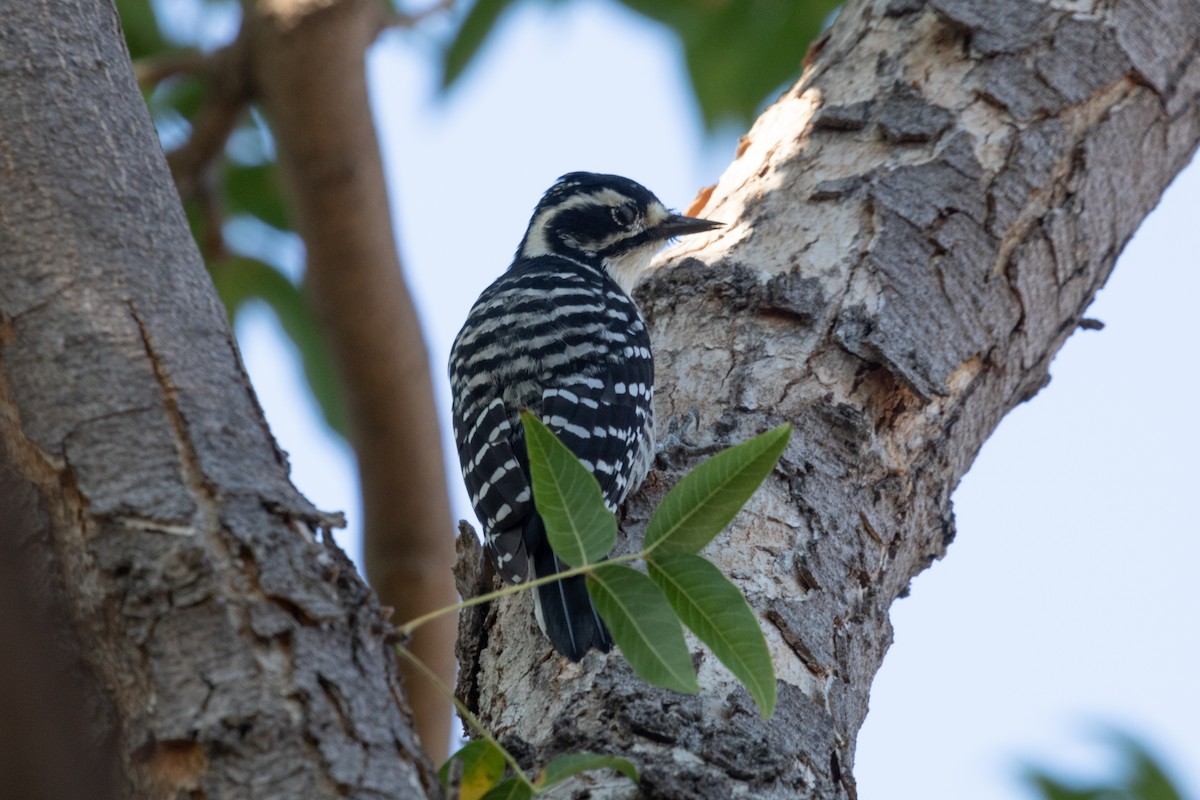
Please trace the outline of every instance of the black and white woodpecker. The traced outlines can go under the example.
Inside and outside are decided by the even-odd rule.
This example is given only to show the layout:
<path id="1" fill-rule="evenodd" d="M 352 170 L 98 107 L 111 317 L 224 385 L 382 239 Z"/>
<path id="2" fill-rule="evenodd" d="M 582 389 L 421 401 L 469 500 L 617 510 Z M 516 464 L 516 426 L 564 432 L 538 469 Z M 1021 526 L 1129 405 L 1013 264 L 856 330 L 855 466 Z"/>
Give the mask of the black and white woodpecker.
<path id="1" fill-rule="evenodd" d="M 485 529 L 485 545 L 500 574 L 511 584 L 552 575 L 563 569 L 550 547 L 533 501 L 520 410 L 531 409 L 576 455 L 598 480 L 606 505 L 613 511 L 644 480 L 654 454 L 653 361 L 647 327 L 629 293 L 652 257 L 670 238 L 714 229 L 721 223 L 675 214 L 639 183 L 618 176 L 580 172 L 565 175 L 541 197 L 509 269 L 480 295 L 454 343 L 449 366 L 453 399 L 453 425 L 463 476 L 474 508 Z M 612 638 L 592 605 L 582 575 L 539 586 L 533 599 L 539 624 L 559 653 L 576 662 L 592 647 L 609 651 Z"/>

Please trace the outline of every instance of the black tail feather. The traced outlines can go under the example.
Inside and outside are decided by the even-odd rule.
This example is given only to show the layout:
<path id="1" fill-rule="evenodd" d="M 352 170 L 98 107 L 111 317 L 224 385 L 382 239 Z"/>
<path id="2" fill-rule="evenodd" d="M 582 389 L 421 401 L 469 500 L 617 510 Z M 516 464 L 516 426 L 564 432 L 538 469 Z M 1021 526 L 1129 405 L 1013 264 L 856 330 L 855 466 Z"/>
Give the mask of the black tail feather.
<path id="1" fill-rule="evenodd" d="M 536 600 L 539 610 L 539 623 L 556 650 L 571 661 L 578 661 L 593 647 L 605 653 L 611 649 L 612 641 L 610 634 L 595 609 L 587 590 L 585 577 L 577 575 L 538 587 Z M 535 533 L 541 533 L 541 541 L 532 548 L 534 572 L 538 579 L 559 572 L 557 559 L 545 538 L 540 517 L 534 515 L 535 522 L 531 521 L 538 529 Z M 527 546 L 537 537 L 530 537 L 526 539 Z"/>

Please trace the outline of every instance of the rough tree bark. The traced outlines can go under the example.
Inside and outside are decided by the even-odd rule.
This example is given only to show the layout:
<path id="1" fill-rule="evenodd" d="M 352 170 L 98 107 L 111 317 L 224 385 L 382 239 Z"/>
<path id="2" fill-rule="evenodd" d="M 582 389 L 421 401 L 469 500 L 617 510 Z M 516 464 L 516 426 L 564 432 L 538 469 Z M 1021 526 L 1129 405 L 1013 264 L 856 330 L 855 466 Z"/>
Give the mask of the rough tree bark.
<path id="1" fill-rule="evenodd" d="M 270 120 L 292 221 L 305 246 L 305 291 L 338 370 L 362 488 L 364 561 L 372 586 L 402 621 L 457 602 L 450 571 L 454 560 L 451 518 L 440 434 L 425 341 L 398 259 L 382 162 L 369 104 L 365 72 L 365 52 L 381 29 L 407 21 L 376 0 L 258 0 L 244 4 L 245 17 L 235 42 L 200 63 L 208 86 L 207 100 L 194 118 L 191 138 L 168 157 L 182 195 L 203 189 L 211 166 L 250 102 L 258 102 Z M 452 705 L 406 662 L 401 664 L 423 745 L 436 761 L 446 757 Z M 454 681 L 454 618 L 444 616 L 416 632 L 409 647 L 446 682 Z"/>
<path id="2" fill-rule="evenodd" d="M 1190 0 L 1105 3 L 945 0 L 851 0 L 799 83 L 759 119 L 719 184 L 690 211 L 730 224 L 704 242 L 687 241 L 641 289 L 640 300 L 652 325 L 657 365 L 660 469 L 627 508 L 624 528 L 634 540 L 674 478 L 715 446 L 737 442 L 788 419 L 796 431 L 780 467 L 710 554 L 741 584 L 764 619 L 779 678 L 779 708 L 772 720 L 760 721 L 749 698 L 709 656 L 696 653 L 703 693 L 686 697 L 650 688 L 635 678 L 619 656 L 592 654 L 576 666 L 554 658 L 531 624 L 527 597 L 494 609 L 470 635 L 485 643 L 459 688 L 494 732 L 531 766 L 559 752 L 585 749 L 627 755 L 641 763 L 646 797 L 855 797 L 854 751 L 872 680 L 892 638 L 887 610 L 915 575 L 944 554 L 955 533 L 950 494 L 1001 417 L 1046 385 L 1050 360 L 1077 326 L 1123 246 L 1200 142 L 1200 7 Z M 586 796 L 629 796 L 629 783 L 593 776 Z"/>
<path id="3" fill-rule="evenodd" d="M 271 439 L 183 215 L 150 119 L 133 78 L 112 5 L 84 0 L 6 4 L 0 31 L 0 441 L 7 479 L 33 492 L 36 530 L 26 544 L 72 622 L 71 633 L 102 694 L 94 724 L 115 736 L 121 795 L 135 797 L 375 798 L 425 796 L 432 774 L 416 743 L 378 604 L 340 551 L 319 539 L 332 520 L 303 499 L 288 482 L 286 459 Z"/>

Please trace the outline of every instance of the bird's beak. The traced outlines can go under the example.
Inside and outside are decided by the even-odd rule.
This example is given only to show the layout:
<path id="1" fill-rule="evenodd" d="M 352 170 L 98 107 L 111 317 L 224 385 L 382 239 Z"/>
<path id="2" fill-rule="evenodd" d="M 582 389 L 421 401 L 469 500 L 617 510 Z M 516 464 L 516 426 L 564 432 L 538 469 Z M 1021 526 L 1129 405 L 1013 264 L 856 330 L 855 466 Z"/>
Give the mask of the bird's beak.
<path id="1" fill-rule="evenodd" d="M 724 223 L 674 214 L 652 229 L 654 237 L 664 239 L 707 231 L 724 226 Z"/>

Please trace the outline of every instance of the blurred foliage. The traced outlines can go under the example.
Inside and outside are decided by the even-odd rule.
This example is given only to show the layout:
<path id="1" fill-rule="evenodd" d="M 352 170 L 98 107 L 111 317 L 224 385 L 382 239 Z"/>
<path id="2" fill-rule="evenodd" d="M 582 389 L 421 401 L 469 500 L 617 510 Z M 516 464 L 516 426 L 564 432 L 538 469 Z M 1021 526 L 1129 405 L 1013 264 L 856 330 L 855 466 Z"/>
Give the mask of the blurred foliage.
<path id="1" fill-rule="evenodd" d="M 209 268 L 218 292 L 226 307 L 231 323 L 246 303 L 255 300 L 265 301 L 275 314 L 283 330 L 297 348 L 305 376 L 328 425 L 341 435 L 346 436 L 346 421 L 334 365 L 300 287 L 273 266 L 248 257 L 231 257 L 210 264 Z"/>
<path id="2" fill-rule="evenodd" d="M 232 326 L 239 314 L 254 301 L 263 302 L 274 313 L 284 334 L 295 346 L 305 378 L 328 427 L 345 438 L 347 425 L 335 367 L 299 281 L 290 278 L 285 248 L 267 246 L 252 252 L 228 233 L 232 222 L 250 223 L 263 241 L 280 241 L 280 237 L 294 236 L 283 196 L 270 130 L 258 113 L 247 113 L 230 138 L 220 159 L 201 178 L 199 190 L 184 200 L 185 211 Z M 134 63 L 150 64 L 177 53 L 207 50 L 203 32 L 207 25 L 169 27 L 162 25 L 152 0 L 116 0 L 127 42 Z M 202 106 L 206 96 L 206 77 L 184 71 L 167 75 L 153 85 L 143 87 L 147 103 L 167 152 L 184 145 L 191 134 L 190 121 Z M 237 13 L 236 6 L 210 0 L 197 0 L 190 12 L 202 19 Z M 182 27 L 189 36 L 181 38 L 177 30 Z"/>
<path id="3" fill-rule="evenodd" d="M 245 238 L 230 237 L 230 222 L 253 222 L 266 242 L 279 241 L 278 234 L 295 237 L 281 190 L 271 133 L 264 120 L 251 109 L 235 130 L 218 162 L 199 177 L 195 192 L 185 198 L 185 211 L 232 324 L 250 301 L 261 300 L 274 312 L 284 333 L 296 347 L 310 388 L 330 429 L 344 436 L 347 429 L 335 370 L 297 276 L 303 270 L 288 261 L 287 254 L 267 247 L 248 248 Z M 711 128 L 729 119 L 746 125 L 769 96 L 800 74 L 803 54 L 839 3 L 835 0 L 619 0 L 627 8 L 666 27 L 680 42 L 695 95 L 706 124 Z M 159 17 L 168 4 L 151 0 L 116 0 L 131 57 L 152 77 L 142 89 L 167 153 L 185 145 L 191 134 L 191 121 L 206 101 L 207 77 L 184 68 L 155 70 L 180 53 L 201 53 L 213 49 L 213 31 L 236 31 L 241 5 L 230 0 L 194 0 L 171 5 L 171 17 Z M 443 85 L 447 88 L 460 78 L 490 38 L 503 14 L 519 4 L 537 0 L 460 0 L 467 9 L 445 51 Z M 422 8 L 420 0 L 405 5 Z M 570 0 L 540 0 L 560 4 Z"/>
<path id="4" fill-rule="evenodd" d="M 1183 794 L 1158 760 L 1151 754 L 1143 743 L 1125 734 L 1113 733 L 1108 736 L 1121 764 L 1119 774 L 1110 780 L 1096 783 L 1085 781 L 1064 779 L 1040 768 L 1027 768 L 1024 778 L 1033 789 L 1035 797 L 1047 800 L 1183 800 Z"/>
<path id="5" fill-rule="evenodd" d="M 157 17 L 149 0 L 116 0 L 116 6 L 120 16 L 127 44 L 131 57 L 135 61 L 144 57 L 160 53 L 167 48 L 167 44 L 160 30 Z"/>
<path id="6" fill-rule="evenodd" d="M 799 76 L 807 46 L 816 38 L 841 4 L 840 0 L 618 0 L 622 5 L 665 26 L 681 43 L 693 91 L 705 123 L 710 130 L 729 120 L 747 126 L 767 99 Z M 452 87 L 474 60 L 506 11 L 530 0 L 476 0 L 467 12 L 444 55 L 442 88 Z M 560 4 L 565 0 L 542 0 Z"/>
<path id="7" fill-rule="evenodd" d="M 227 160 L 223 174 L 222 184 L 225 190 L 226 208 L 230 214 L 246 214 L 280 230 L 289 230 L 289 222 L 277 175 L 277 166 L 273 161 L 250 165 L 240 165 Z"/>

